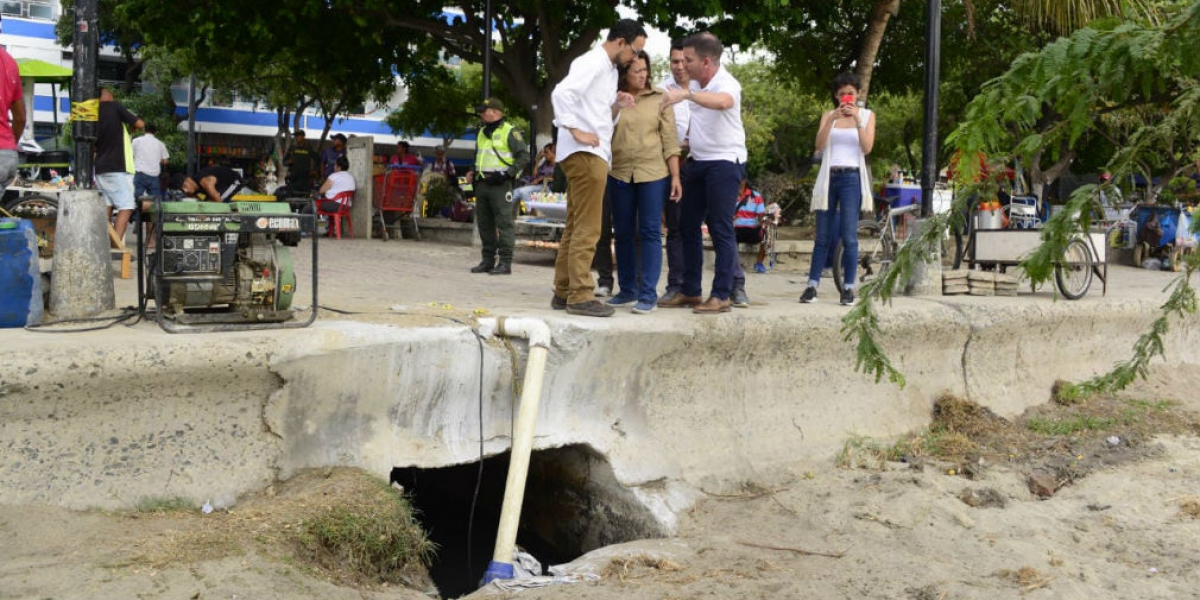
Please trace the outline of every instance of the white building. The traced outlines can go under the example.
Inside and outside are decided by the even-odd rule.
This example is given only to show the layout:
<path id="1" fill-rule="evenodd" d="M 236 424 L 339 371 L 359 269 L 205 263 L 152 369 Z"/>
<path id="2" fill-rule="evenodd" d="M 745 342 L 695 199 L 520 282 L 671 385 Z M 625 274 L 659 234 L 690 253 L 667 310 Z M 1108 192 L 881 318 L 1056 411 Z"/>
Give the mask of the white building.
<path id="1" fill-rule="evenodd" d="M 197 152 L 201 158 L 214 157 L 235 163 L 261 159 L 271 153 L 273 137 L 278 129 L 276 113 L 252 101 L 246 101 L 230 94 L 210 92 L 198 108 L 196 116 Z M 32 58 L 69 68 L 73 68 L 72 50 L 58 44 L 54 28 L 62 9 L 59 0 L 0 0 L 0 10 L 3 20 L 0 42 L 15 59 Z M 389 154 L 401 138 L 392 133 L 384 121 L 392 107 L 368 104 L 362 113 L 335 119 L 328 135 L 340 133 L 350 136 L 373 136 L 379 154 Z M 55 137 L 55 122 L 66 128 L 70 111 L 69 87 L 36 84 L 33 99 L 33 135 L 40 141 Z M 110 46 L 99 50 L 98 79 L 101 84 L 123 82 L 124 60 Z M 301 125 L 310 140 L 318 140 L 326 121 L 315 113 L 301 115 Z M 442 143 L 438 137 L 419 137 L 410 140 L 413 151 L 429 157 L 434 146 Z M 173 96 L 181 111 L 186 111 L 188 92 L 186 81 L 173 86 Z M 451 150 L 456 157 L 469 156 L 474 146 L 469 138 L 452 143 Z M 400 89 L 389 104 L 397 106 L 403 102 L 404 92 Z M 187 129 L 186 121 L 179 128 Z"/>

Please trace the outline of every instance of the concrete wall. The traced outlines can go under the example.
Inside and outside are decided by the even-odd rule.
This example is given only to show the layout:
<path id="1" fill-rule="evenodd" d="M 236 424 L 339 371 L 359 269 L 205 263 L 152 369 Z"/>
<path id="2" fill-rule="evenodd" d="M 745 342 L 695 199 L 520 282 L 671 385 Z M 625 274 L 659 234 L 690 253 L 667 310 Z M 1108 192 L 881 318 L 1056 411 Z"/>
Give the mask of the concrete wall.
<path id="1" fill-rule="evenodd" d="M 64 352 L 65 341 L 40 339 L 0 367 L 0 502 L 106 507 L 131 506 L 141 498 L 180 496 L 224 502 L 305 467 L 356 465 L 384 477 L 396 466 L 435 467 L 477 460 L 481 388 L 485 453 L 507 450 L 514 401 L 511 351 L 496 340 L 479 341 L 466 327 L 403 328 L 365 323 L 322 321 L 308 329 L 213 336 L 136 335 L 132 330 L 103 348 Z M 1110 302 L 1085 313 L 1070 303 L 991 306 L 985 298 L 956 304 L 952 301 L 906 303 L 881 313 L 885 347 L 909 381 L 904 389 L 853 371 L 854 353 L 833 314 L 776 315 L 743 313 L 712 319 L 549 320 L 554 331 L 535 449 L 585 444 L 611 463 L 613 479 L 641 500 L 668 533 L 678 512 L 690 506 L 700 489 L 717 491 L 746 480 L 769 482 L 797 460 L 828 460 L 851 435 L 895 436 L 928 424 L 932 402 L 943 392 L 961 393 L 1007 417 L 1046 400 L 1055 379 L 1077 379 L 1106 369 L 1123 358 L 1156 313 L 1154 301 Z M 1197 327 L 1194 323 L 1172 327 L 1167 348 L 1170 363 L 1197 363 Z M 524 365 L 524 342 L 513 341 L 517 365 Z"/>

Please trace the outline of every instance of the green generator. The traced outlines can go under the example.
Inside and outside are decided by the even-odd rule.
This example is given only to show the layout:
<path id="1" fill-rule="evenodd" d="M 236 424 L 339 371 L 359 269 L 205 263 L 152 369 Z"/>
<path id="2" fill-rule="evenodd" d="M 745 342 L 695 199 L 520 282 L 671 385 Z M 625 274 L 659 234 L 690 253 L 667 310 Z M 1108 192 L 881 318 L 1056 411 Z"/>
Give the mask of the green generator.
<path id="1" fill-rule="evenodd" d="M 149 299 L 155 301 L 159 326 L 168 331 L 233 330 L 308 326 L 316 318 L 317 248 L 314 215 L 293 214 L 286 203 L 166 201 L 156 203 L 153 217 L 157 251 L 138 261 L 146 266 L 145 274 L 139 265 L 139 285 L 144 313 Z M 293 318 L 292 301 L 297 289 L 297 279 L 290 250 L 279 241 L 280 234 L 308 233 L 312 242 L 312 309 L 306 322 L 289 323 Z"/>

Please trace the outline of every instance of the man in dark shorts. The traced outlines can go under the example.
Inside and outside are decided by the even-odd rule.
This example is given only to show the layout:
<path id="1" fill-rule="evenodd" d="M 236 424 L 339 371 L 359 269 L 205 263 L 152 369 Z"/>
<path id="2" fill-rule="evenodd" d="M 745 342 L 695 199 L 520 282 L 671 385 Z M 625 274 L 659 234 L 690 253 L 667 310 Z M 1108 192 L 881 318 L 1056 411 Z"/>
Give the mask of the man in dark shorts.
<path id="1" fill-rule="evenodd" d="M 134 188 L 134 167 L 129 133 L 144 128 L 144 122 L 116 100 L 108 88 L 101 87 L 99 97 L 99 109 L 94 161 L 95 183 L 105 200 L 111 220 L 112 210 L 118 211 L 113 229 L 118 240 L 122 240 L 135 207 Z"/>

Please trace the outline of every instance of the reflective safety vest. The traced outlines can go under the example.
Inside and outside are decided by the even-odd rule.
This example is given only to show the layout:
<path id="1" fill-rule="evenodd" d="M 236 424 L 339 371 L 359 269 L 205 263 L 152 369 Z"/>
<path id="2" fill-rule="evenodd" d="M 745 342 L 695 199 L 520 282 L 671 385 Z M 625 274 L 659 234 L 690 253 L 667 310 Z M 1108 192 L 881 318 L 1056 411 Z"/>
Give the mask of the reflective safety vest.
<path id="1" fill-rule="evenodd" d="M 495 128 L 490 138 L 485 135 L 482 129 L 478 132 L 477 141 L 477 170 L 484 173 L 501 172 L 507 172 L 514 161 L 514 157 L 508 143 L 510 133 L 513 129 L 513 125 L 506 122 Z"/>

